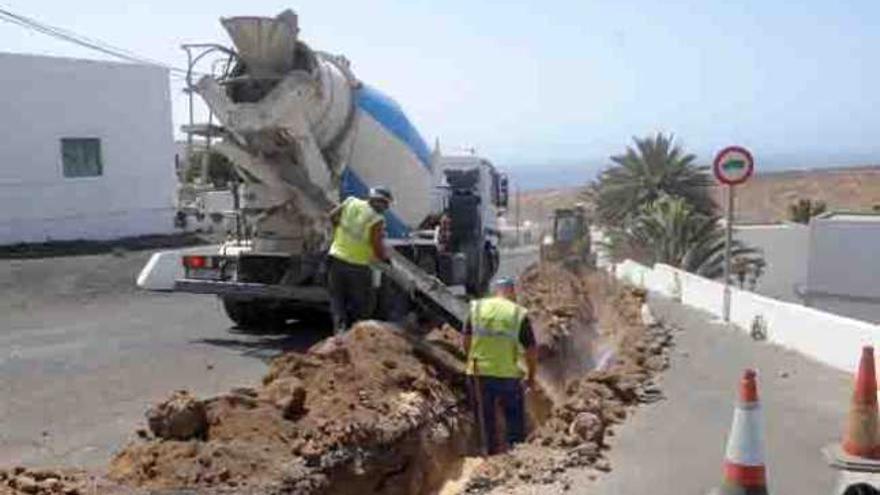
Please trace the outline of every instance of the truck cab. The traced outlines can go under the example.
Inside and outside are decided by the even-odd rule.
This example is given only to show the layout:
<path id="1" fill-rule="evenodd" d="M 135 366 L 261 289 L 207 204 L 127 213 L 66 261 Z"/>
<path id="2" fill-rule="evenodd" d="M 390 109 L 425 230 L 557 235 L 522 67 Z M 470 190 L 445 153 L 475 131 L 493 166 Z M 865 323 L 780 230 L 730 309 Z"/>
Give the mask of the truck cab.
<path id="1" fill-rule="evenodd" d="M 508 202 L 507 177 L 499 172 L 491 162 L 474 154 L 442 155 L 437 161 L 438 188 L 441 192 L 439 210 L 445 212 L 451 222 L 452 250 L 466 253 L 468 261 L 466 268 L 468 276 L 465 282 L 468 293 L 474 295 L 484 294 L 499 265 L 498 247 L 500 239 L 498 219 L 506 210 Z"/>

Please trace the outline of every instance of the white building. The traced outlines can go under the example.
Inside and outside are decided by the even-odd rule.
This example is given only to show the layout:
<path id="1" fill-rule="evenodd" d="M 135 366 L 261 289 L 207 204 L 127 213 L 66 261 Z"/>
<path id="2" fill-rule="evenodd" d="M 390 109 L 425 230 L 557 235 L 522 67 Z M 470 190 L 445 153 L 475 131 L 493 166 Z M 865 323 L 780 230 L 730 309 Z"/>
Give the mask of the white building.
<path id="1" fill-rule="evenodd" d="M 880 216 L 853 214 L 833 213 L 813 219 L 810 226 L 809 260 L 806 285 L 797 288 L 799 294 L 809 306 L 871 322 L 880 323 L 880 264 L 877 257 L 880 252 Z"/>
<path id="2" fill-rule="evenodd" d="M 734 225 L 734 236 L 744 244 L 761 249 L 766 265 L 764 273 L 757 281 L 756 292 L 769 297 L 789 302 L 803 302 L 797 294 L 797 288 L 806 285 L 810 231 L 808 226 L 796 223 L 780 224 L 746 225 Z"/>
<path id="3" fill-rule="evenodd" d="M 173 232 L 173 199 L 176 183 L 174 168 L 174 148 L 168 74 L 166 70 L 151 66 L 0 53 L 0 161 L 0 244 L 81 239 L 104 239 Z"/>
<path id="4" fill-rule="evenodd" d="M 738 239 L 763 251 L 768 266 L 758 284 L 755 292 L 775 298 L 804 304 L 821 310 L 870 322 L 880 323 L 880 264 L 877 260 L 880 249 L 880 216 L 867 214 L 827 213 L 811 220 L 809 226 L 793 224 L 750 226 L 735 226 L 735 235 Z"/>

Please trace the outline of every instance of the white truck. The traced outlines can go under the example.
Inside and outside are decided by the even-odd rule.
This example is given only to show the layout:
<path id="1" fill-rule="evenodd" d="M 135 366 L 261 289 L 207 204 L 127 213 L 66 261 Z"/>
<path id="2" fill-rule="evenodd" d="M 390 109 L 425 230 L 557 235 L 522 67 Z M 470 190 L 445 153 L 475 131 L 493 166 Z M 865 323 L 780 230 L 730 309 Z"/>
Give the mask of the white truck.
<path id="1" fill-rule="evenodd" d="M 299 39 L 298 17 L 289 9 L 276 17 L 236 17 L 220 19 L 236 49 L 215 45 L 189 45 L 184 47 L 199 52 L 190 63 L 189 90 L 201 97 L 220 125 L 186 125 L 183 132 L 218 140 L 213 146 L 235 165 L 242 179 L 236 204 L 241 226 L 216 255 L 183 255 L 185 276 L 175 281 L 174 291 L 219 295 L 230 318 L 241 326 L 261 325 L 297 317 L 314 309 L 326 311 L 325 258 L 332 237 L 327 211 L 349 195 L 364 196 L 370 187 L 384 185 L 392 190 L 395 200 L 386 216 L 387 242 L 394 250 L 391 266 L 382 266 L 380 306 L 390 320 L 409 310 L 399 306 L 400 300 L 438 311 L 448 319 L 461 317 L 461 307 L 447 288 L 462 285 L 471 296 L 483 293 L 499 265 L 497 217 L 507 203 L 507 179 L 487 160 L 473 154 L 443 156 L 437 146 L 431 150 L 394 100 L 356 79 L 346 58 L 315 51 Z M 218 53 L 228 58 L 224 70 L 192 82 L 198 62 Z"/>

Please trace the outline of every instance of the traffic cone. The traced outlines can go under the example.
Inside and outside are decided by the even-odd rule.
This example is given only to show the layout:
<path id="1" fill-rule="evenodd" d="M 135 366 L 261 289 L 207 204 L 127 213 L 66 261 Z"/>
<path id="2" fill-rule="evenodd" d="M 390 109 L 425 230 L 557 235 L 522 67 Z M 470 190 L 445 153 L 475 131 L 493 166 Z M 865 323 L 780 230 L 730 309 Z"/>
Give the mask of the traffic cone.
<path id="1" fill-rule="evenodd" d="M 842 444 L 843 451 L 854 456 L 875 459 L 880 458 L 880 442 L 878 442 L 878 414 L 877 385 L 874 355 L 874 350 L 872 346 L 864 346 L 862 353 L 850 410 Z"/>
<path id="2" fill-rule="evenodd" d="M 878 414 L 877 381 L 874 354 L 874 348 L 870 346 L 864 346 L 862 352 L 859 366 L 856 376 L 854 391 L 842 441 L 839 445 L 832 445 L 824 449 L 825 454 L 831 464 L 837 467 L 848 469 L 856 468 L 876 470 L 880 465 L 880 434 L 878 434 Z"/>
<path id="3" fill-rule="evenodd" d="M 760 404 L 758 397 L 755 371 L 750 369 L 745 371 L 740 384 L 739 399 L 736 405 L 732 425 L 728 439 L 723 469 L 723 480 L 721 488 L 716 492 L 722 495 L 767 495 L 766 472 L 764 458 L 764 430 Z"/>

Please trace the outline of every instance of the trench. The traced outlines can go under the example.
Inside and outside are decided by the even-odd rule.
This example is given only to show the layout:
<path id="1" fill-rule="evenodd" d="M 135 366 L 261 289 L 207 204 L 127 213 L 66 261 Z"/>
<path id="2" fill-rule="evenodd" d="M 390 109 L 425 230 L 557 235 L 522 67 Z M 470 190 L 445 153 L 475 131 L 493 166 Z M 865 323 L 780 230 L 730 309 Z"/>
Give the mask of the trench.
<path id="1" fill-rule="evenodd" d="M 625 406 L 635 404 L 648 371 L 642 366 L 649 356 L 631 349 L 653 347 L 639 341 L 622 344 L 621 336 L 634 328 L 641 303 L 621 303 L 619 295 L 583 281 L 588 277 L 546 268 L 530 270 L 521 278 L 523 303 L 529 308 L 539 352 L 538 388 L 526 394 L 527 443 L 509 455 L 480 458 L 478 425 L 467 392 L 459 334 L 450 328 L 435 329 L 428 335 L 413 335 L 380 322 L 360 322 L 342 336 L 323 340 L 305 352 L 290 352 L 274 360 L 260 387 L 238 388 L 215 398 L 179 397 L 156 406 L 168 421 L 190 411 L 203 409 L 204 432 L 197 438 L 171 440 L 157 433 L 126 446 L 110 463 L 108 478 L 121 486 L 151 490 L 190 489 L 196 494 L 218 489 L 247 488 L 255 493 L 361 495 L 449 495 L 459 493 L 472 481 L 486 479 L 483 469 L 492 469 L 512 458 L 516 469 L 539 462 L 545 453 L 569 467 L 572 455 L 592 464 L 598 460 L 607 426 L 626 418 Z M 615 352 L 615 370 L 602 371 L 611 350 Z M 502 465 L 502 478 L 522 473 L 505 471 L 509 466 Z M 495 422 L 504 429 L 503 416 Z"/>
<path id="2" fill-rule="evenodd" d="M 369 493 L 396 495 L 452 495 L 462 493 L 473 472 L 486 459 L 479 455 L 480 436 L 476 426 L 472 410 L 459 408 L 444 413 L 442 421 L 420 427 L 397 441 L 390 448 L 364 454 L 362 458 L 346 464 L 327 473 L 333 484 L 324 488 L 321 492 L 336 495 L 362 495 Z M 526 394 L 527 434 L 541 425 L 550 415 L 554 403 L 541 389 Z M 497 422 L 499 433 L 499 438 L 503 438 L 504 419 L 499 410 Z"/>
<path id="3" fill-rule="evenodd" d="M 463 493 L 471 479 L 487 458 L 480 455 L 480 435 L 473 410 L 467 398 L 466 387 L 459 385 L 458 392 L 462 398 L 456 410 L 447 412 L 442 423 L 425 425 L 398 442 L 391 451 L 385 451 L 375 456 L 355 474 L 349 469 L 341 469 L 330 476 L 335 482 L 324 492 L 336 495 L 361 495 L 368 493 L 399 495 L 457 495 Z M 538 375 L 538 388 L 526 392 L 527 437 L 549 419 L 567 380 L 579 377 L 596 368 L 596 350 L 607 358 L 607 346 L 601 345 L 595 330 L 595 322 L 577 324 L 570 340 L 559 350 L 558 354 L 542 362 Z M 503 438 L 505 423 L 501 408 L 497 407 L 496 424 L 498 428 L 496 438 Z"/>
<path id="4" fill-rule="evenodd" d="M 395 444 L 393 448 L 372 456 L 355 471 L 343 467 L 329 476 L 334 482 L 323 491 L 337 495 L 362 495 L 366 493 L 379 493 L 395 495 L 454 495 L 463 493 L 474 475 L 488 459 L 480 455 L 480 436 L 475 415 L 467 393 L 467 384 L 457 381 L 455 385 L 459 398 L 458 407 L 439 415 L 444 419 L 439 423 L 427 424 L 413 431 Z M 563 332 L 539 335 L 539 355 L 538 388 L 526 392 L 527 437 L 542 426 L 551 416 L 555 405 L 561 403 L 566 383 L 578 378 L 608 362 L 613 344 L 599 336 L 597 316 L 591 307 L 589 311 L 574 311 L 568 319 Z M 497 438 L 503 438 L 504 420 L 500 408 L 496 408 Z M 540 323 L 546 323 L 549 318 L 539 315 Z M 593 295 L 608 298 L 607 293 Z M 581 278 L 581 273 L 571 273 Z"/>
<path id="5" fill-rule="evenodd" d="M 475 453 L 479 440 L 479 434 L 471 428 L 470 435 L 471 449 L 466 452 L 457 452 L 453 455 L 448 455 L 450 460 L 443 472 L 441 482 L 430 485 L 428 491 L 419 493 L 419 495 L 457 495 L 464 492 L 468 482 L 485 459 Z M 550 416 L 553 406 L 553 402 L 543 390 L 529 391 L 526 395 L 527 427 L 526 431 L 527 435 L 542 425 Z M 502 433 L 504 426 L 503 415 L 499 414 L 496 422 L 499 426 L 498 436 L 503 437 Z"/>

